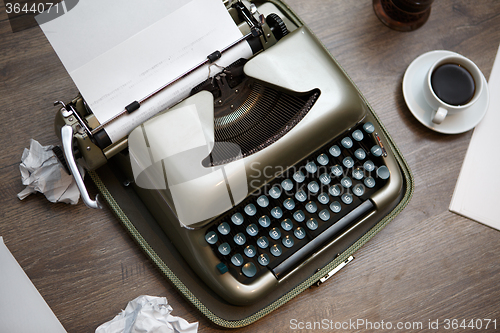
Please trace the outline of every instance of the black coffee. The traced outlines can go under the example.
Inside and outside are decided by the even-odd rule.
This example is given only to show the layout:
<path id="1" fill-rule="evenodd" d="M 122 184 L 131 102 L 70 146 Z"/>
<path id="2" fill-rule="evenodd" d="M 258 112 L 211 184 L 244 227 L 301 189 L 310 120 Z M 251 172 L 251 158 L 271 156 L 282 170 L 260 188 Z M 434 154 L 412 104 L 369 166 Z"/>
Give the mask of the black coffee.
<path id="1" fill-rule="evenodd" d="M 457 106 L 466 104 L 473 98 L 475 91 L 475 83 L 473 78 L 467 69 L 460 65 L 452 63 L 449 63 L 438 66 L 431 75 L 431 85 L 434 92 L 440 100 L 448 104 Z"/>

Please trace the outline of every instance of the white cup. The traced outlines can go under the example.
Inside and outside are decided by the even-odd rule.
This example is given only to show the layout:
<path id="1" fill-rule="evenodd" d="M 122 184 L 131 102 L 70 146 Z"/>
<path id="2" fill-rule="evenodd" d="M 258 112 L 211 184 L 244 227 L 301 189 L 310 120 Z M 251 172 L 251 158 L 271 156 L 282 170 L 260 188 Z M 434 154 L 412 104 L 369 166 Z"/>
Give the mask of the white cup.
<path id="1" fill-rule="evenodd" d="M 460 55 L 449 55 L 441 58 L 434 63 L 428 71 L 424 85 L 424 95 L 426 100 L 433 109 L 432 118 L 432 122 L 440 125 L 447 115 L 462 112 L 471 107 L 478 99 L 482 92 L 485 88 L 483 83 L 482 74 L 479 68 L 469 59 Z M 432 86 L 431 79 L 434 72 L 438 67 L 445 64 L 455 64 L 463 67 L 471 74 L 475 85 L 475 90 L 471 99 L 466 104 L 460 105 L 454 105 L 446 103 L 437 96 Z"/>

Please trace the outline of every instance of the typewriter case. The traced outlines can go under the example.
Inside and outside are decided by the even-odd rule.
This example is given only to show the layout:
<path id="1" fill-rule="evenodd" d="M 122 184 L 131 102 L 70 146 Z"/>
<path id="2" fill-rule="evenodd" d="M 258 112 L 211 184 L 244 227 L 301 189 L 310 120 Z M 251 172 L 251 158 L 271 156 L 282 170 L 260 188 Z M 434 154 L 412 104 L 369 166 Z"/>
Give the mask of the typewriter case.
<path id="1" fill-rule="evenodd" d="M 95 165 L 88 166 L 90 175 L 104 199 L 140 247 L 185 298 L 209 319 L 216 324 L 223 327 L 234 328 L 248 325 L 273 311 L 322 279 L 337 268 L 348 262 L 349 258 L 398 214 L 407 204 L 412 196 L 414 184 L 410 170 L 399 150 L 373 110 L 348 76 L 328 51 L 289 7 L 279 0 L 254 1 L 259 9 L 264 7 L 277 8 L 289 26 L 290 34 L 283 38 L 283 42 L 287 39 L 291 40 L 299 34 L 318 50 L 323 62 L 328 63 L 331 68 L 341 79 L 349 99 L 354 99 L 355 103 L 342 101 L 335 107 L 342 110 L 342 103 L 347 103 L 346 111 L 338 111 L 341 121 L 336 121 L 328 117 L 322 120 L 323 126 L 318 132 L 328 127 L 323 138 L 309 130 L 292 138 L 293 127 L 289 132 L 276 136 L 276 140 L 263 147 L 264 150 L 278 143 L 290 152 L 297 149 L 313 152 L 334 139 L 332 132 L 340 136 L 348 129 L 362 122 L 371 122 L 377 129 L 388 155 L 386 162 L 391 171 L 391 180 L 388 185 L 394 188 L 392 196 L 387 198 L 380 198 L 380 202 L 384 203 L 383 207 L 359 223 L 350 228 L 306 263 L 306 268 L 294 272 L 281 281 L 279 287 L 267 292 L 251 304 L 233 305 L 219 296 L 194 272 L 170 239 L 181 237 L 181 233 L 198 232 L 205 233 L 203 227 L 193 230 L 178 227 L 171 238 L 166 234 L 166 230 L 172 230 L 170 226 L 159 220 L 169 216 L 177 226 L 179 224 L 174 215 L 159 204 L 158 195 L 134 185 L 132 172 L 125 142 L 115 145 L 109 159 L 101 166 L 102 157 L 84 159 L 98 161 Z M 314 91 L 309 89 L 310 94 L 297 94 L 298 103 L 302 103 L 297 112 L 315 102 Z M 77 98 L 72 102 L 77 110 L 84 107 L 81 99 Z M 252 90 L 259 90 L 257 100 L 265 93 L 254 85 Z M 60 128 L 62 121 L 56 118 L 56 132 Z M 309 134 L 310 139 L 303 149 L 300 140 L 307 140 Z M 283 91 L 272 82 L 268 85 L 278 91 Z M 292 165 L 297 161 L 285 160 L 283 164 Z M 297 49 L 300 57 L 300 48 L 308 45 L 298 45 Z M 358 106 L 356 112 L 350 112 L 354 105 Z M 247 91 L 248 97 L 256 91 Z M 306 113 L 297 120 L 307 117 Z M 251 152 L 252 147 L 246 149 Z"/>

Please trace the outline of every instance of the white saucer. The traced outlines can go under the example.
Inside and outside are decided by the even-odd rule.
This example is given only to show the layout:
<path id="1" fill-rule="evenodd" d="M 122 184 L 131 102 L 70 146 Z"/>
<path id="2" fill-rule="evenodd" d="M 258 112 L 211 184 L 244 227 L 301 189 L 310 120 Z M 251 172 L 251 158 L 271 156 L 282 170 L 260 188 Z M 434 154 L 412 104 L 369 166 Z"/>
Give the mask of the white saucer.
<path id="1" fill-rule="evenodd" d="M 452 55 L 457 55 L 457 53 L 443 50 L 437 50 L 425 53 L 415 59 L 409 66 L 404 74 L 403 83 L 403 93 L 405 101 L 409 109 L 412 113 L 422 124 L 431 129 L 438 132 L 448 134 L 456 134 L 468 131 L 476 126 L 483 118 L 487 110 L 489 102 L 489 93 L 487 87 L 487 82 L 482 73 L 481 75 L 486 89 L 483 89 L 481 95 L 475 104 L 466 110 L 459 113 L 448 115 L 441 124 L 436 124 L 431 121 L 433 110 L 426 101 L 423 92 L 423 87 L 427 73 L 433 63 L 443 56 Z"/>

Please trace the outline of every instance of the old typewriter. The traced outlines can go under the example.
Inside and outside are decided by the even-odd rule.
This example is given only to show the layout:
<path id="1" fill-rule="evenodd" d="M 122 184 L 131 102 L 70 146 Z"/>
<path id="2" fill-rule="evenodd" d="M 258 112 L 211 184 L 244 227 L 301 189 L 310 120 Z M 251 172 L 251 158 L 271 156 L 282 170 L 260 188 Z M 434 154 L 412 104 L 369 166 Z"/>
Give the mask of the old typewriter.
<path id="1" fill-rule="evenodd" d="M 77 170 L 76 159 L 81 157 L 88 170 L 95 170 L 111 161 L 127 178 L 128 182 L 189 266 L 216 295 L 230 304 L 249 305 L 282 288 L 289 290 L 312 275 L 362 237 L 399 204 L 405 191 L 404 176 L 392 144 L 365 100 L 343 70 L 307 27 L 280 1 L 227 1 L 227 9 L 242 32 L 242 39 L 234 43 L 249 43 L 254 55 L 248 59 L 239 59 L 215 75 L 193 87 L 188 97 L 143 123 L 121 140 L 111 143 L 82 96 L 62 105 L 56 116 L 56 131 L 61 137 L 65 159 L 78 184 L 84 202 L 90 207 L 101 207 L 100 198 L 91 199 Z M 199 65 L 215 64 L 225 51 L 217 50 Z M 125 107 L 126 112 L 140 112 L 140 100 Z"/>

